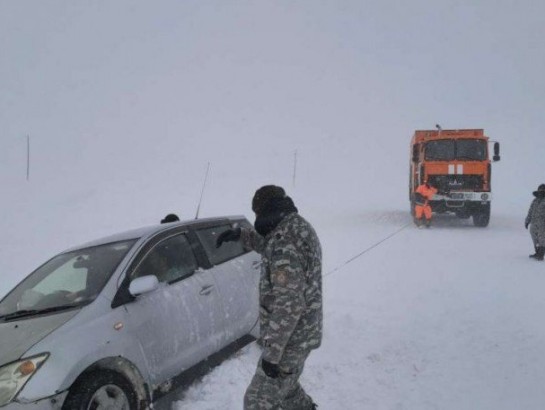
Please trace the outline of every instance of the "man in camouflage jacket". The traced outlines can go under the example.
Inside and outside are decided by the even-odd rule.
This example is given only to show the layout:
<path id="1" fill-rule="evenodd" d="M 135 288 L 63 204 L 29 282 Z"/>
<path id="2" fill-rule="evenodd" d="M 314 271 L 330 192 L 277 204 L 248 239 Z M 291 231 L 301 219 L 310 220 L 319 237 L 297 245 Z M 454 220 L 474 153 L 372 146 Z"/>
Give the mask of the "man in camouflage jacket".
<path id="1" fill-rule="evenodd" d="M 529 256 L 532 258 L 542 261 L 544 260 L 545 250 L 545 184 L 541 184 L 536 191 L 532 192 L 535 198 L 532 202 L 525 220 L 525 226 L 528 230 L 528 226 L 530 226 L 530 232 L 535 249 L 535 254 Z"/>
<path id="2" fill-rule="evenodd" d="M 279 186 L 268 185 L 257 190 L 252 202 L 252 207 L 256 215 L 255 229 L 239 228 L 225 232 L 218 237 L 218 247 L 223 241 L 240 240 L 248 248 L 262 254 L 262 270 L 260 284 L 260 327 L 263 352 L 255 374 L 245 394 L 244 410 L 311 410 L 317 407 L 298 382 L 303 370 L 304 363 L 310 352 L 321 345 L 322 331 L 321 249 L 319 240 L 312 226 L 299 215 L 292 201 Z"/>

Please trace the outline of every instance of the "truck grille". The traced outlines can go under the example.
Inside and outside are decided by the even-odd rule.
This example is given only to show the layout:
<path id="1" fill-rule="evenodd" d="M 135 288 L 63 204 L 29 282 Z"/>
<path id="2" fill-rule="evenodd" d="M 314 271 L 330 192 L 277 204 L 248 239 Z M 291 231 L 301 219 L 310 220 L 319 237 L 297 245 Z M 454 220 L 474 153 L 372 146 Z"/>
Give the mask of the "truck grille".
<path id="1" fill-rule="evenodd" d="M 430 184 L 438 189 L 439 191 L 444 192 L 467 190 L 472 191 L 479 191 L 483 189 L 483 177 L 480 175 L 429 175 L 428 177 Z"/>

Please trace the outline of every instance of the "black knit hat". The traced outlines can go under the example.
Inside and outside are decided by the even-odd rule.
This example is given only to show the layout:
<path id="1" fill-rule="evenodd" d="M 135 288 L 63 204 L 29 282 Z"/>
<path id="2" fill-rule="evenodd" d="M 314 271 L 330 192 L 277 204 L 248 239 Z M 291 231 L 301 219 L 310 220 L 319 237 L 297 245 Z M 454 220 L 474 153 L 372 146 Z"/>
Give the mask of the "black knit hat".
<path id="1" fill-rule="evenodd" d="M 283 188 L 278 186 L 272 185 L 265 185 L 260 188 L 256 191 L 252 200 L 252 209 L 256 214 L 260 214 L 262 210 L 266 207 L 268 202 L 272 199 L 277 198 L 285 198 L 286 194 Z"/>
<path id="2" fill-rule="evenodd" d="M 167 214 L 161 221 L 160 220 L 161 224 L 175 222 L 179 221 L 179 217 L 175 214 Z"/>
<path id="3" fill-rule="evenodd" d="M 533 192 L 533 195 L 537 197 L 539 195 L 544 195 L 545 193 L 545 184 L 540 184 L 536 191 Z"/>

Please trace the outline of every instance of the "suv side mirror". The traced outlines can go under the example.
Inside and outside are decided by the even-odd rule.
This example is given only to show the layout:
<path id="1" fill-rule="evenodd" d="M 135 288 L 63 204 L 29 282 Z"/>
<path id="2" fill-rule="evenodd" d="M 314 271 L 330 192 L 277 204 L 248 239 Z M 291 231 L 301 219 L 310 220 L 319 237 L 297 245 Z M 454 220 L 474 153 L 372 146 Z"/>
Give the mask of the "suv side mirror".
<path id="1" fill-rule="evenodd" d="M 494 145 L 494 152 L 493 161 L 500 161 L 500 146 L 499 142 L 495 142 Z"/>
<path id="2" fill-rule="evenodd" d="M 143 276 L 132 280 L 129 286 L 129 291 L 131 295 L 135 297 L 138 295 L 151 292 L 159 287 L 159 281 L 155 275 L 149 275 Z"/>

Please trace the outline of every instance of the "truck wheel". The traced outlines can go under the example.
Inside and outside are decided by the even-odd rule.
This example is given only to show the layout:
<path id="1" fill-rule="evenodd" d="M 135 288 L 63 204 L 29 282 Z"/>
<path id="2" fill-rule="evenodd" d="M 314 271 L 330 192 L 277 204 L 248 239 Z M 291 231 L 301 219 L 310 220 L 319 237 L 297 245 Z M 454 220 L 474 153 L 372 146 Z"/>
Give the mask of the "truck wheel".
<path id="1" fill-rule="evenodd" d="M 490 205 L 486 205 L 488 206 L 483 206 L 480 210 L 476 211 L 473 215 L 473 222 L 476 227 L 487 227 L 489 223 L 490 217 Z"/>
<path id="2" fill-rule="evenodd" d="M 120 374 L 112 371 L 103 370 L 101 371 L 94 371 L 85 375 L 72 386 L 63 406 L 63 410 L 80 410 L 103 409 L 130 410 L 138 408 L 137 399 L 134 389 L 130 382 Z"/>

